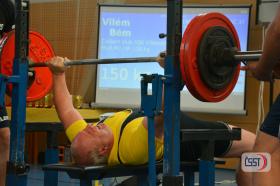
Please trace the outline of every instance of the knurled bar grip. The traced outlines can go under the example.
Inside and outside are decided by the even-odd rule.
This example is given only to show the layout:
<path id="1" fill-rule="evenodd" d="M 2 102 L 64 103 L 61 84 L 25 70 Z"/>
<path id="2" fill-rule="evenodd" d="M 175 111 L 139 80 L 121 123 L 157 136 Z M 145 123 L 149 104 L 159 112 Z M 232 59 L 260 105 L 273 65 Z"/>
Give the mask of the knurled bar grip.
<path id="1" fill-rule="evenodd" d="M 157 62 L 157 57 L 139 57 L 137 58 L 121 58 L 103 59 L 89 59 L 73 60 L 64 62 L 65 67 L 66 66 L 79 65 L 83 65 L 100 64 L 109 64 L 126 63 L 135 63 L 152 62 Z M 30 62 L 29 67 L 46 67 L 46 63 L 31 63 Z"/>

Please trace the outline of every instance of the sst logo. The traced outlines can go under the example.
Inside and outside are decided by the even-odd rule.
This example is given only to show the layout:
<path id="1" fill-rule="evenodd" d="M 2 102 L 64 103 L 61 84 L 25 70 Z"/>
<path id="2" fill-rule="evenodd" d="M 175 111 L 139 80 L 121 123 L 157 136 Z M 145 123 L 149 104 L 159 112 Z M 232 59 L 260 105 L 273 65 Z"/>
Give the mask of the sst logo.
<path id="1" fill-rule="evenodd" d="M 269 153 L 259 152 L 255 152 L 257 153 L 244 153 L 242 154 L 241 163 L 241 167 L 244 172 L 266 172 L 270 171 L 271 167 L 271 157 Z"/>

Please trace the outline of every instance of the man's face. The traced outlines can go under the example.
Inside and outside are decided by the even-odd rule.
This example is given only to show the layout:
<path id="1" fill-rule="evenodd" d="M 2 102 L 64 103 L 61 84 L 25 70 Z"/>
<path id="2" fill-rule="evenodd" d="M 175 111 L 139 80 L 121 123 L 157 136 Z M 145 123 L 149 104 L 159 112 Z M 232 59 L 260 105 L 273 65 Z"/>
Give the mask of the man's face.
<path id="1" fill-rule="evenodd" d="M 112 148 L 113 144 L 113 135 L 111 129 L 106 125 L 102 123 L 101 123 L 96 126 L 90 125 L 88 125 L 80 134 L 78 134 L 83 136 L 84 139 L 88 141 L 92 148 L 96 148 L 99 149 L 104 147 L 107 148 Z"/>
<path id="2" fill-rule="evenodd" d="M 108 156 L 113 146 L 114 139 L 113 134 L 110 128 L 106 125 L 102 123 L 96 126 L 90 125 L 89 125 L 82 131 L 78 134 L 74 140 L 71 145 L 71 148 L 75 149 L 75 154 L 77 155 L 75 161 L 79 164 L 92 164 L 90 157 L 93 150 L 98 153 L 99 156 Z"/>

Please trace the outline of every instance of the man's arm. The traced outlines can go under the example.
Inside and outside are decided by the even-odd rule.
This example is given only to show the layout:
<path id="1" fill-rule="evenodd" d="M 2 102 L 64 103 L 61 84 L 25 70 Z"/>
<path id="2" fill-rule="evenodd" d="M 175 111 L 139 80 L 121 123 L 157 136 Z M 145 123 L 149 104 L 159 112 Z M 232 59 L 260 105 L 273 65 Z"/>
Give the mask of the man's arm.
<path id="1" fill-rule="evenodd" d="M 65 78 L 65 71 L 64 60 L 66 59 L 59 57 L 53 57 L 48 63 L 48 65 L 53 74 L 53 85 L 54 103 L 56 110 L 61 121 L 62 122 L 65 129 L 67 128 L 73 123 L 78 120 L 82 120 L 83 119 L 79 112 L 75 109 L 73 105 L 71 96 L 68 90 Z"/>
<path id="2" fill-rule="evenodd" d="M 279 6 L 275 17 L 271 24 L 269 25 L 264 42 L 263 53 L 260 59 L 255 68 L 252 72 L 253 72 L 254 77 L 260 80 L 270 80 L 272 76 L 272 72 L 277 63 L 279 63 L 280 57 L 280 10 L 280 6 Z"/>

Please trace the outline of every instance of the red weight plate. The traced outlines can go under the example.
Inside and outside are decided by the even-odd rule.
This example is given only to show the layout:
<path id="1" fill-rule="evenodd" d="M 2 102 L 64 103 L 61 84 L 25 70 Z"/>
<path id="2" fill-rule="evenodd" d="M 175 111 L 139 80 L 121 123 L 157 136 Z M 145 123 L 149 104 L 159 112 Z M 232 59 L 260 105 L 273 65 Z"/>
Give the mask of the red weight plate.
<path id="1" fill-rule="evenodd" d="M 200 100 L 203 98 L 199 97 L 199 94 L 196 94 L 196 91 L 191 91 L 194 90 L 196 89 L 190 81 L 188 71 L 185 69 L 187 68 L 185 62 L 186 64 L 186 59 L 188 55 L 188 53 L 184 51 L 187 50 L 184 48 L 189 48 L 189 41 L 193 35 L 195 35 L 196 28 L 201 16 L 196 16 L 190 21 L 183 35 L 180 48 L 180 66 L 182 77 L 188 89 L 194 97 Z M 188 83 L 189 82 L 191 83 Z"/>
<path id="2" fill-rule="evenodd" d="M 200 18 L 197 16 L 193 18 L 191 22 L 190 21 L 182 37 L 180 48 L 180 56 L 179 54 L 180 60 L 180 65 L 181 75 L 185 83 L 186 83 L 185 79 L 187 76 L 186 72 L 185 71 L 184 65 L 185 57 L 185 45 L 188 44 L 188 38 L 189 40 L 188 36 L 190 35 L 190 32 L 193 32 L 193 29 L 189 29 L 193 27 L 193 25 L 196 21 L 193 20 L 198 19 Z M 189 33 L 186 33 L 187 32 Z"/>
<path id="3" fill-rule="evenodd" d="M 198 67 L 198 61 L 199 45 L 204 33 L 210 28 L 216 26 L 222 27 L 227 30 L 233 35 L 237 48 L 241 49 L 238 36 L 236 31 L 229 19 L 222 14 L 214 12 L 200 15 L 191 20 L 186 29 L 183 36 L 181 45 L 180 50 L 180 62 L 182 77 L 191 94 L 196 98 L 201 101 L 208 102 L 218 102 L 223 100 L 231 93 L 235 86 L 237 82 L 240 70 L 240 65 L 238 65 L 235 72 L 232 80 L 230 84 L 224 88 L 220 90 L 215 90 L 208 87 L 203 81 L 200 76 L 200 73 Z"/>
<path id="4" fill-rule="evenodd" d="M 52 86 L 52 74 L 48 68 L 34 68 L 35 76 L 34 80 L 28 88 L 27 93 L 27 101 L 34 101 L 42 98 L 51 90 Z M 54 52 L 51 46 L 47 40 L 40 34 L 36 32 L 32 31 L 29 34 L 29 59 L 33 62 L 45 62 L 55 56 Z M 13 62 L 14 56 L 14 51 L 15 35 L 14 30 L 1 39 L 0 43 L 2 47 L 0 56 L 1 66 L 1 73 L 9 76 L 12 75 Z M 8 93 L 11 93 L 12 87 L 10 84 L 8 87 Z"/>

